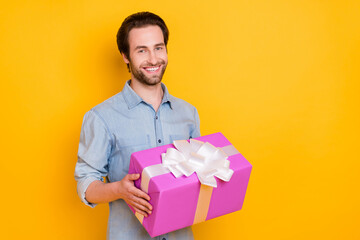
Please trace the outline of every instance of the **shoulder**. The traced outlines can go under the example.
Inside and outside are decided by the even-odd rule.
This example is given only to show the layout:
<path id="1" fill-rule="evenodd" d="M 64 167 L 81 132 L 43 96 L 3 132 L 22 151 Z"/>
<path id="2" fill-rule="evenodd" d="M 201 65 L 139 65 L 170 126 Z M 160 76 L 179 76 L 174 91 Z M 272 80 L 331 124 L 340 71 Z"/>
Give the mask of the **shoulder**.
<path id="1" fill-rule="evenodd" d="M 125 101 L 123 96 L 123 92 L 120 92 L 115 95 L 111 97 L 99 104 L 94 107 L 93 110 L 95 110 L 99 112 L 104 112 L 109 111 L 120 110 L 123 108 L 127 108 L 127 105 Z"/>
<path id="2" fill-rule="evenodd" d="M 97 105 L 90 109 L 86 114 L 87 115 L 95 115 L 101 119 L 106 122 L 107 119 L 114 115 L 114 113 L 123 111 L 124 108 L 128 108 L 122 94 L 122 92 L 120 92 L 109 98 Z"/>
<path id="3" fill-rule="evenodd" d="M 196 112 L 196 108 L 191 104 L 184 100 L 170 95 L 169 97 L 171 104 L 172 109 L 178 111 L 185 111 Z"/>

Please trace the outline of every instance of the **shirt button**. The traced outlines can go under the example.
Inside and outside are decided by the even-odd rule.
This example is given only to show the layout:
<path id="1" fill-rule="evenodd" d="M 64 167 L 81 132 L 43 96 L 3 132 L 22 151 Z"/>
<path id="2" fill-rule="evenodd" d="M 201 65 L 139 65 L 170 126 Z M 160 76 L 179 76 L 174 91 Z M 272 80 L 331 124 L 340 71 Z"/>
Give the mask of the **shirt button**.
<path id="1" fill-rule="evenodd" d="M 161 139 L 160 140 L 159 138 L 158 143 L 161 143 Z"/>
<path id="2" fill-rule="evenodd" d="M 162 238 L 162 240 L 166 240 L 166 238 Z"/>
<path id="3" fill-rule="evenodd" d="M 156 116 L 155 118 L 157 121 L 158 117 L 158 116 Z"/>

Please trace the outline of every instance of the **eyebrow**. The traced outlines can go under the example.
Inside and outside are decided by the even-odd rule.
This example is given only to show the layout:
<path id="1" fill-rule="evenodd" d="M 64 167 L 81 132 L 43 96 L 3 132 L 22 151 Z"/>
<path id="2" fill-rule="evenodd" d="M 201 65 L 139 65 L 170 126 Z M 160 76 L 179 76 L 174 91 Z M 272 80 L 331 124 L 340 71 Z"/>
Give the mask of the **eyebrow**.
<path id="1" fill-rule="evenodd" d="M 144 46 L 140 45 L 141 46 L 136 46 L 135 50 L 140 49 L 148 48 L 148 46 Z M 163 43 L 159 43 L 154 45 L 156 47 L 161 46 L 165 46 L 165 44 Z"/>

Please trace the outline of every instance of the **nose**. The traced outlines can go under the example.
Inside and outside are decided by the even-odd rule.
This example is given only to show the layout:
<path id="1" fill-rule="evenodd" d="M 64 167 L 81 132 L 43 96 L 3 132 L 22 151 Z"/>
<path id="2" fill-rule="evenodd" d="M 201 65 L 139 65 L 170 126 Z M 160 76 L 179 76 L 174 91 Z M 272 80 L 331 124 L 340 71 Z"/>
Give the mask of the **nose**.
<path id="1" fill-rule="evenodd" d="M 148 58 L 148 62 L 153 65 L 155 65 L 157 63 L 157 59 L 156 54 L 154 51 L 150 51 L 149 54 Z"/>

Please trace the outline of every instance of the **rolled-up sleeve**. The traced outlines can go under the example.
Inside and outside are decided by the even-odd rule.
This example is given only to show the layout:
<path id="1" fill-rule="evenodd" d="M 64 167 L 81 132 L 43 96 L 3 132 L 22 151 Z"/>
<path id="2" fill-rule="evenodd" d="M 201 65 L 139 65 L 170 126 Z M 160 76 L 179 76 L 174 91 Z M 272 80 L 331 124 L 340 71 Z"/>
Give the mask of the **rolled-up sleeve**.
<path id="1" fill-rule="evenodd" d="M 78 154 L 78 160 L 75 167 L 75 179 L 77 182 L 77 192 L 81 200 L 87 205 L 94 208 L 97 205 L 86 201 L 85 194 L 88 187 L 93 181 L 98 180 L 103 181 L 103 177 L 107 176 L 108 172 L 108 161 L 111 149 L 111 136 L 109 133 L 108 127 L 99 114 L 95 110 L 91 110 L 85 114 L 81 130 Z"/>

